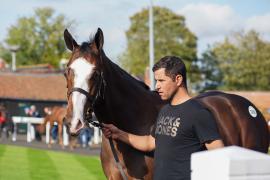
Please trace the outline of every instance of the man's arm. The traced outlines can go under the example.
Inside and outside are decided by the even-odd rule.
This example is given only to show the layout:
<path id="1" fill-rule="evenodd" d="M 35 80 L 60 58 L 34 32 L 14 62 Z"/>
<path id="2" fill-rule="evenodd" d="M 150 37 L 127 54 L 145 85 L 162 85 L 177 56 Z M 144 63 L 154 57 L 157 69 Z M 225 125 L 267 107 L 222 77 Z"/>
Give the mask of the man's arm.
<path id="1" fill-rule="evenodd" d="M 103 124 L 104 127 L 102 128 L 103 134 L 104 134 L 106 138 L 110 138 L 120 140 L 130 145 L 136 149 L 140 150 L 141 151 L 151 151 L 155 149 L 155 139 L 151 135 L 141 136 L 136 135 L 129 133 L 126 132 L 119 129 L 113 125 L 111 124 Z"/>
<path id="2" fill-rule="evenodd" d="M 214 141 L 206 142 L 205 145 L 208 150 L 211 150 L 224 147 L 224 144 L 222 140 L 212 140 Z"/>

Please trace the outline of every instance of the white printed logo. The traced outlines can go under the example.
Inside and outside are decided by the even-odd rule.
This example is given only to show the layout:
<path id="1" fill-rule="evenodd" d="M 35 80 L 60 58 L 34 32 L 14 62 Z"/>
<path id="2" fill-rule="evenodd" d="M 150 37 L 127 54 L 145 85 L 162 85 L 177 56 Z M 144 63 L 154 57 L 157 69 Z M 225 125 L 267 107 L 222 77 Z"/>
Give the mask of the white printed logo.
<path id="1" fill-rule="evenodd" d="M 255 118 L 256 116 L 257 118 L 257 113 L 254 107 L 250 106 L 249 105 L 248 110 L 250 115 Z"/>

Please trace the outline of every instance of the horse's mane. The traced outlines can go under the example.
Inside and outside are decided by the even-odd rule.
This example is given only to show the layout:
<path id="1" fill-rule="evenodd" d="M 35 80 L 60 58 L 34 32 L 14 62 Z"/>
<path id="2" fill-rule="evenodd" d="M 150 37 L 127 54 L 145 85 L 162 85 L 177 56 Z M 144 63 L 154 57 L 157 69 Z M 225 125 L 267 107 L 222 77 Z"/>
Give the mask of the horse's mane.
<path id="1" fill-rule="evenodd" d="M 128 73 L 116 64 L 109 59 L 109 58 L 105 56 L 105 58 L 106 58 L 108 62 L 110 62 L 112 68 L 121 75 L 121 77 L 129 82 L 133 82 L 141 87 L 146 90 L 150 90 L 149 86 L 147 85 L 142 81 L 135 78 Z"/>

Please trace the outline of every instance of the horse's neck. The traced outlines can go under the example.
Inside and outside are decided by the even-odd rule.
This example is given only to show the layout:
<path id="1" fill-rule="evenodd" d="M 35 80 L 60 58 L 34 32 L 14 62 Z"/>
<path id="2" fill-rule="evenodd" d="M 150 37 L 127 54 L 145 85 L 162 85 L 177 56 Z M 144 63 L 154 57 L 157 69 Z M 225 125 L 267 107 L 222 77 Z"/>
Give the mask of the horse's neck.
<path id="1" fill-rule="evenodd" d="M 143 87 L 133 78 L 123 74 L 119 68 L 111 62 L 108 62 L 105 67 L 104 72 L 104 78 L 106 82 L 105 94 L 105 98 L 104 103 L 100 109 L 102 108 L 102 117 L 104 122 L 113 123 L 120 127 L 123 127 L 127 130 L 136 128 L 140 127 L 144 132 L 143 126 L 147 129 L 153 123 L 157 114 L 157 110 L 154 104 L 158 102 L 156 97 L 148 90 Z"/>

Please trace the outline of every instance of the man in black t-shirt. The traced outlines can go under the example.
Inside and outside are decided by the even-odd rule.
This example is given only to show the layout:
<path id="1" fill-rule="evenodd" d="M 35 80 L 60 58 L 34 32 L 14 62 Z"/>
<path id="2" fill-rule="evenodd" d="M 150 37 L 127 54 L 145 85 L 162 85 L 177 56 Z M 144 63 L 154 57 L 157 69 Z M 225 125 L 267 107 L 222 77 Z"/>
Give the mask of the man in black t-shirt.
<path id="1" fill-rule="evenodd" d="M 154 65 L 153 69 L 156 81 L 156 89 L 162 99 L 171 101 L 170 103 L 164 106 L 159 113 L 155 126 L 149 136 L 140 136 L 128 133 L 121 130 L 111 124 L 104 124 L 103 133 L 107 138 L 111 137 L 122 141 L 141 151 L 150 151 L 155 150 L 154 161 L 154 180 L 189 180 L 191 171 L 190 168 L 190 159 L 192 153 L 208 149 L 216 149 L 224 146 L 217 129 L 215 121 L 211 113 L 188 95 L 186 80 L 186 69 L 182 60 L 177 57 L 171 56 L 166 56 Z"/>
<path id="2" fill-rule="evenodd" d="M 205 143 L 218 139 L 220 139 L 215 123 L 215 121 L 210 113 L 194 100 L 190 99 L 178 105 L 173 105 L 169 104 L 164 106 L 160 112 L 156 124 L 156 126 L 152 132 L 152 136 L 155 137 L 155 168 L 154 179 L 158 179 L 162 180 L 167 179 L 173 180 L 174 179 L 190 179 L 190 157 L 192 153 L 204 150 L 206 149 Z"/>

